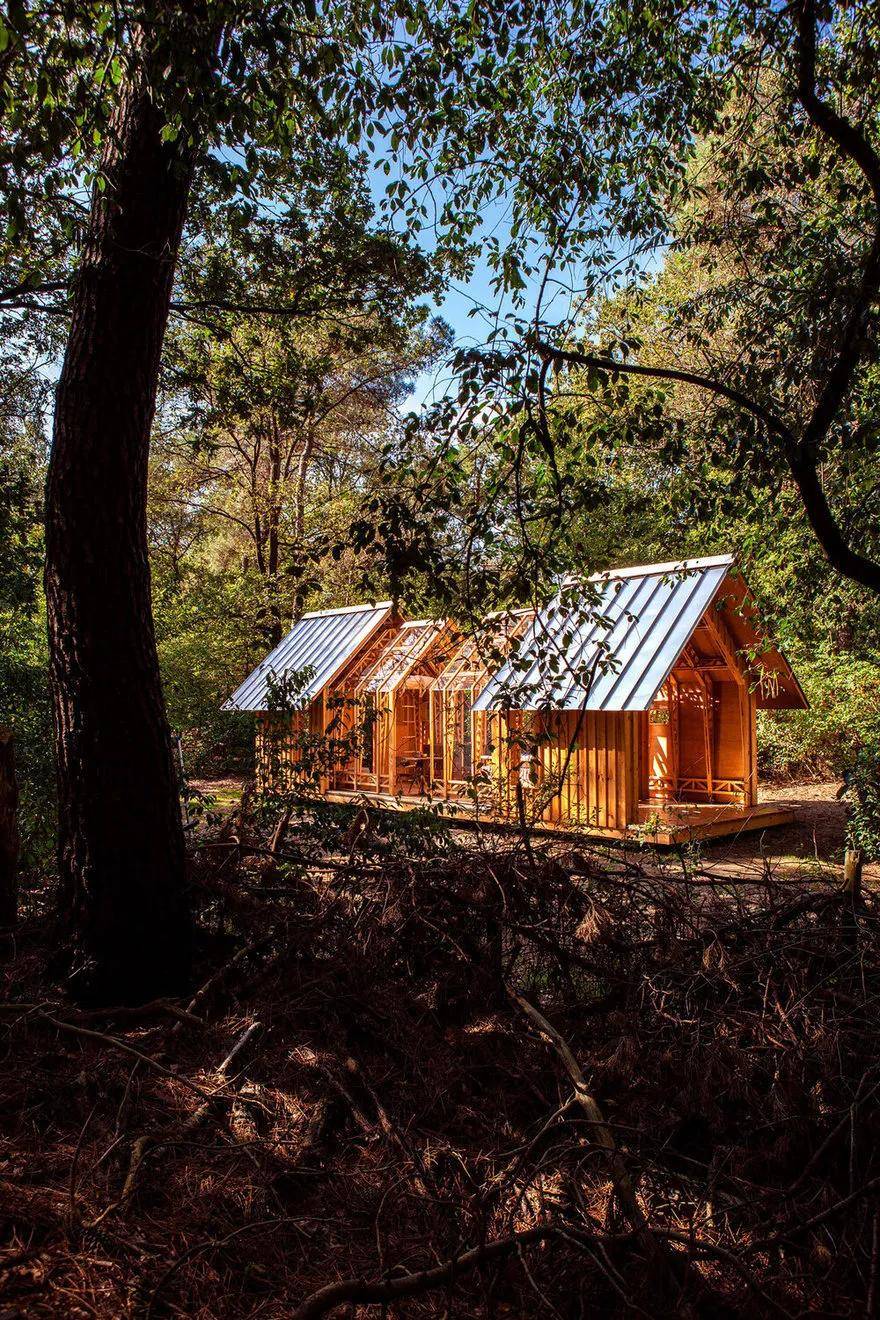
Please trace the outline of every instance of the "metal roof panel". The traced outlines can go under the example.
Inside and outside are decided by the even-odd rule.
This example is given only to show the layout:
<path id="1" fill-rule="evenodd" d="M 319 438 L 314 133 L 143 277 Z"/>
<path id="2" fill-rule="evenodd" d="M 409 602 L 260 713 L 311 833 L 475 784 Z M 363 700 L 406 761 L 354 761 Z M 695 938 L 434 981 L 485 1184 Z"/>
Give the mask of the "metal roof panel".
<path id="1" fill-rule="evenodd" d="M 647 710 L 725 578 L 733 561 L 731 556 L 716 557 L 644 566 L 595 575 L 579 588 L 576 583 L 566 583 L 555 600 L 541 611 L 513 656 L 489 682 L 473 706 L 478 712 L 506 707 L 523 710 L 550 708 L 569 711 L 592 710 Z"/>
<path id="2" fill-rule="evenodd" d="M 300 691 L 304 702 L 312 701 L 338 673 L 359 648 L 390 615 L 392 610 L 391 601 L 379 604 L 313 612 L 302 616 L 286 636 L 240 685 L 224 705 L 225 710 L 264 711 L 268 709 L 268 687 L 270 674 L 276 679 L 305 670 L 312 672 Z"/>

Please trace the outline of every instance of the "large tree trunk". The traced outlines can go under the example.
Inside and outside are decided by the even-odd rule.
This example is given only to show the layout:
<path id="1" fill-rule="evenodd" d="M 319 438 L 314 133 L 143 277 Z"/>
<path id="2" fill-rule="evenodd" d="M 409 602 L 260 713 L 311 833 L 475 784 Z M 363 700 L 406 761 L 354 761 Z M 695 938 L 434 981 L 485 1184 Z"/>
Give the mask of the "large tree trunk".
<path id="1" fill-rule="evenodd" d="M 305 498 L 307 478 L 315 444 L 315 430 L 307 425 L 303 446 L 298 460 L 294 512 L 293 537 L 296 548 L 296 561 L 297 577 L 293 608 L 293 617 L 298 619 L 305 609 L 305 591 L 302 579 L 305 566 Z"/>
<path id="2" fill-rule="evenodd" d="M 150 96 L 148 73 L 134 74 L 120 98 L 104 158 L 105 192 L 96 192 L 73 299 L 71 331 L 57 393 L 53 447 L 47 487 L 46 593 L 58 771 L 60 858 L 66 912 L 72 922 L 77 949 L 74 984 L 94 998 L 135 1001 L 182 986 L 189 974 L 191 926 L 184 884 L 184 850 L 176 776 L 160 681 L 152 617 L 146 531 L 146 489 L 149 437 L 154 412 L 160 357 L 193 167 L 184 150 L 161 140 L 162 118 Z"/>
<path id="3" fill-rule="evenodd" d="M 18 791 L 15 767 L 14 742 L 11 731 L 0 728 L 0 926 L 14 926 L 17 916 L 19 844 L 18 816 Z"/>
<path id="4" fill-rule="evenodd" d="M 277 421 L 273 416 L 270 420 L 269 470 L 269 498 L 267 538 L 267 575 L 266 579 L 268 616 L 267 633 L 270 648 L 274 649 L 281 640 L 284 632 L 282 619 L 279 574 L 280 567 L 281 477 L 282 464 L 279 431 Z"/>

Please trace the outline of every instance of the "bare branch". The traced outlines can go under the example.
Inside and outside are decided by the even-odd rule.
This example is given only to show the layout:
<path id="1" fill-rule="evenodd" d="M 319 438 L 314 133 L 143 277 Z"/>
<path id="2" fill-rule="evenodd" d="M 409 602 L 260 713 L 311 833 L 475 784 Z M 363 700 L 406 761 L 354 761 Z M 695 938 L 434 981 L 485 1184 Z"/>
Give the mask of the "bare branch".
<path id="1" fill-rule="evenodd" d="M 522 1247 L 550 1239 L 558 1235 L 558 1230 L 550 1225 L 542 1225 L 471 1249 L 435 1267 L 384 1280 L 378 1279 L 350 1278 L 327 1285 L 306 1298 L 291 1316 L 291 1320 L 315 1320 L 343 1304 L 384 1304 L 449 1285 L 452 1281 L 483 1263 L 516 1253 Z"/>

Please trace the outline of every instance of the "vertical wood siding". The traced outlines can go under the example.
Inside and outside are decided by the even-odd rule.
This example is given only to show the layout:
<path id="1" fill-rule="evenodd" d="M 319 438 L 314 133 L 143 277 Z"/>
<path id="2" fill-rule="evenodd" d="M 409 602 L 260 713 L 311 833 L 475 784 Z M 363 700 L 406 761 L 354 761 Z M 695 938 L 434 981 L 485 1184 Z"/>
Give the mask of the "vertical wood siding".
<path id="1" fill-rule="evenodd" d="M 552 713 L 542 718 L 539 736 L 540 786 L 535 792 L 548 798 L 540 814 L 542 822 L 548 824 L 567 824 L 620 830 L 638 818 L 639 743 L 639 713 L 617 712 Z"/>

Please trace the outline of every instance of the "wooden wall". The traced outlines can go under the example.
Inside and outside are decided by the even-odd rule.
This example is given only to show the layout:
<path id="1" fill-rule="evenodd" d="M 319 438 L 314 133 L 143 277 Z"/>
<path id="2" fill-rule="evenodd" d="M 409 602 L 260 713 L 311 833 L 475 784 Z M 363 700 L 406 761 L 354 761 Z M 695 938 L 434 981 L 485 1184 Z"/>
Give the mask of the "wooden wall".
<path id="1" fill-rule="evenodd" d="M 717 674 L 712 677 L 675 669 L 644 719 L 642 746 L 641 796 L 652 801 L 713 801 L 754 805 L 757 799 L 756 699 L 741 680 Z"/>
<path id="2" fill-rule="evenodd" d="M 620 830 L 638 819 L 639 715 L 625 712 L 583 712 L 546 715 L 541 720 L 541 733 L 548 739 L 539 743 L 538 751 L 541 767 L 541 790 L 548 799 L 540 815 L 545 824 L 568 824 Z"/>
<path id="3" fill-rule="evenodd" d="M 255 752 L 255 775 L 258 791 L 263 792 L 270 790 L 283 791 L 291 787 L 301 778 L 303 750 L 308 754 L 308 748 L 322 738 L 324 723 L 324 705 L 322 696 L 310 703 L 308 710 L 291 714 L 275 714 L 261 713 L 257 717 Z"/>
<path id="4" fill-rule="evenodd" d="M 517 783 L 521 784 L 528 819 L 535 824 L 619 830 L 638 821 L 639 802 L 712 801 L 753 805 L 757 799 L 757 758 L 754 696 L 732 680 L 714 680 L 709 692 L 682 676 L 669 683 L 650 713 L 607 712 L 473 715 L 473 782 L 457 778 L 458 766 L 448 720 L 442 720 L 434 757 L 430 747 L 429 704 L 441 694 L 403 689 L 380 711 L 373 727 L 373 762 L 369 767 L 362 753 L 320 780 L 321 789 L 442 796 L 477 799 L 480 814 L 514 821 L 517 815 Z M 364 716 L 351 705 L 325 711 L 321 697 L 303 714 L 257 718 L 257 784 L 265 791 L 274 765 L 276 789 L 292 787 L 299 777 L 302 741 L 320 746 L 328 730 L 339 739 Z M 460 694 L 443 693 L 447 701 Z"/>
<path id="5" fill-rule="evenodd" d="M 491 758 L 479 758 L 476 768 L 486 776 L 478 788 L 481 811 L 510 820 L 517 819 L 517 783 L 521 786 L 527 821 L 544 826 L 566 825 L 621 830 L 638 820 L 640 739 L 640 715 L 620 712 L 557 713 L 541 715 L 513 712 L 489 716 L 488 727 L 477 728 L 475 742 L 479 749 L 485 747 L 487 735 L 493 748 Z"/>

